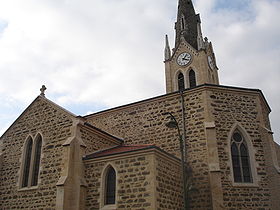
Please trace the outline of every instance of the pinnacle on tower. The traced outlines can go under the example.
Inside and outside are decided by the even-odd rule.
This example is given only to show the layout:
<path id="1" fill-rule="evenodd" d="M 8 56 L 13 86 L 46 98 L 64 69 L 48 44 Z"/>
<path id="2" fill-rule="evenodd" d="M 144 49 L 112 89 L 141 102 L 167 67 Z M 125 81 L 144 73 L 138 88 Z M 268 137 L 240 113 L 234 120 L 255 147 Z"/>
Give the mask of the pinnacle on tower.
<path id="1" fill-rule="evenodd" d="M 164 53 L 165 57 L 165 61 L 170 59 L 171 57 L 171 52 L 168 39 L 168 35 L 166 35 L 165 38 L 165 55 Z"/>
<path id="2" fill-rule="evenodd" d="M 198 43 L 199 31 L 200 24 L 201 22 L 199 14 L 196 14 L 195 11 L 193 4 L 191 0 L 179 0 L 178 11 L 177 17 L 177 21 L 175 25 L 176 35 L 175 47 L 179 46 L 181 36 L 183 36 L 188 43 L 193 47 L 198 50 L 199 46 Z"/>

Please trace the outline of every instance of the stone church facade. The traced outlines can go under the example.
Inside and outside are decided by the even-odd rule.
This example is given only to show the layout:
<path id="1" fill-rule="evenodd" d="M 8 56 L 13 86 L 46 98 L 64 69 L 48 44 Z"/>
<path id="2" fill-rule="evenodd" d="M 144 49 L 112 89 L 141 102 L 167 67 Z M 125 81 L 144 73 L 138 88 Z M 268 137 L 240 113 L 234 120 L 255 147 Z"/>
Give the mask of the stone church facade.
<path id="1" fill-rule="evenodd" d="M 0 138 L 0 209 L 62 209 L 66 210 L 91 209 L 180 210 L 184 207 L 183 196 L 182 167 L 179 136 L 182 137 L 185 165 L 187 204 L 187 209 L 271 209 L 276 210 L 280 208 L 280 147 L 274 142 L 269 119 L 270 108 L 264 96 L 260 90 L 219 85 L 218 70 L 212 44 L 202 36 L 200 16 L 196 14 L 191 0 L 179 0 L 177 21 L 175 25 L 176 33 L 175 49 L 171 50 L 166 36 L 165 58 L 166 94 L 153 98 L 85 116 L 76 116 L 45 97 L 44 90 L 26 109 Z M 167 112 L 176 118 L 180 136 L 176 129 L 168 128 L 166 124 L 169 120 Z"/>

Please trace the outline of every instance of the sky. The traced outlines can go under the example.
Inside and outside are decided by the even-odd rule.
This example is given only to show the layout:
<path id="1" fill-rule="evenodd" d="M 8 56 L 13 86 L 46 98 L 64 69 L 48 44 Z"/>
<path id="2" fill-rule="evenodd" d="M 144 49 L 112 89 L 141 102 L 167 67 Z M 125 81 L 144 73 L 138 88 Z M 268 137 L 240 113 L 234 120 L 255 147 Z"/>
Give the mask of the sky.
<path id="1" fill-rule="evenodd" d="M 0 136 L 24 110 L 40 93 L 40 89 L 43 84 L 47 86 L 46 97 L 77 115 L 83 115 L 165 94 L 164 65 L 163 61 L 164 39 L 165 34 L 169 34 L 171 46 L 174 46 L 174 23 L 176 19 L 177 5 L 177 0 L 61 0 L 0 0 Z M 280 0 L 193 0 L 196 10 L 201 15 L 203 35 L 208 37 L 212 41 L 219 69 L 220 84 L 225 85 L 261 89 L 272 109 L 270 116 L 275 140 L 280 143 L 280 23 Z"/>

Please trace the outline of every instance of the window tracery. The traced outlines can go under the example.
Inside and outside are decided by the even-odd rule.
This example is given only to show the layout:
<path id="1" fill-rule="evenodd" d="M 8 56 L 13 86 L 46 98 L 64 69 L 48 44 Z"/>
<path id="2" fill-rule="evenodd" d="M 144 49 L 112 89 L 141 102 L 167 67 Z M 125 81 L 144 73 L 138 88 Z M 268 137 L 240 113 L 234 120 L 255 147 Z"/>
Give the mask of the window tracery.
<path id="1" fill-rule="evenodd" d="M 249 153 L 247 144 L 245 139 L 241 132 L 239 130 L 235 130 L 231 138 L 231 151 L 232 165 L 234 182 L 241 183 L 251 183 L 253 182 L 252 177 L 250 161 Z"/>

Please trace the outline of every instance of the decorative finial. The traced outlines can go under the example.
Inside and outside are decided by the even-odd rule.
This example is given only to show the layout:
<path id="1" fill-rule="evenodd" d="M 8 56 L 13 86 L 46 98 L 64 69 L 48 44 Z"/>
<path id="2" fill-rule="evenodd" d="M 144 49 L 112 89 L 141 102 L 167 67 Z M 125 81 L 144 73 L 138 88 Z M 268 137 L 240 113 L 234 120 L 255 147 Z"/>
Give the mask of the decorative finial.
<path id="1" fill-rule="evenodd" d="M 42 85 L 41 90 L 40 88 L 41 93 L 39 94 L 43 97 L 45 97 L 45 90 L 47 89 L 45 85 Z"/>

